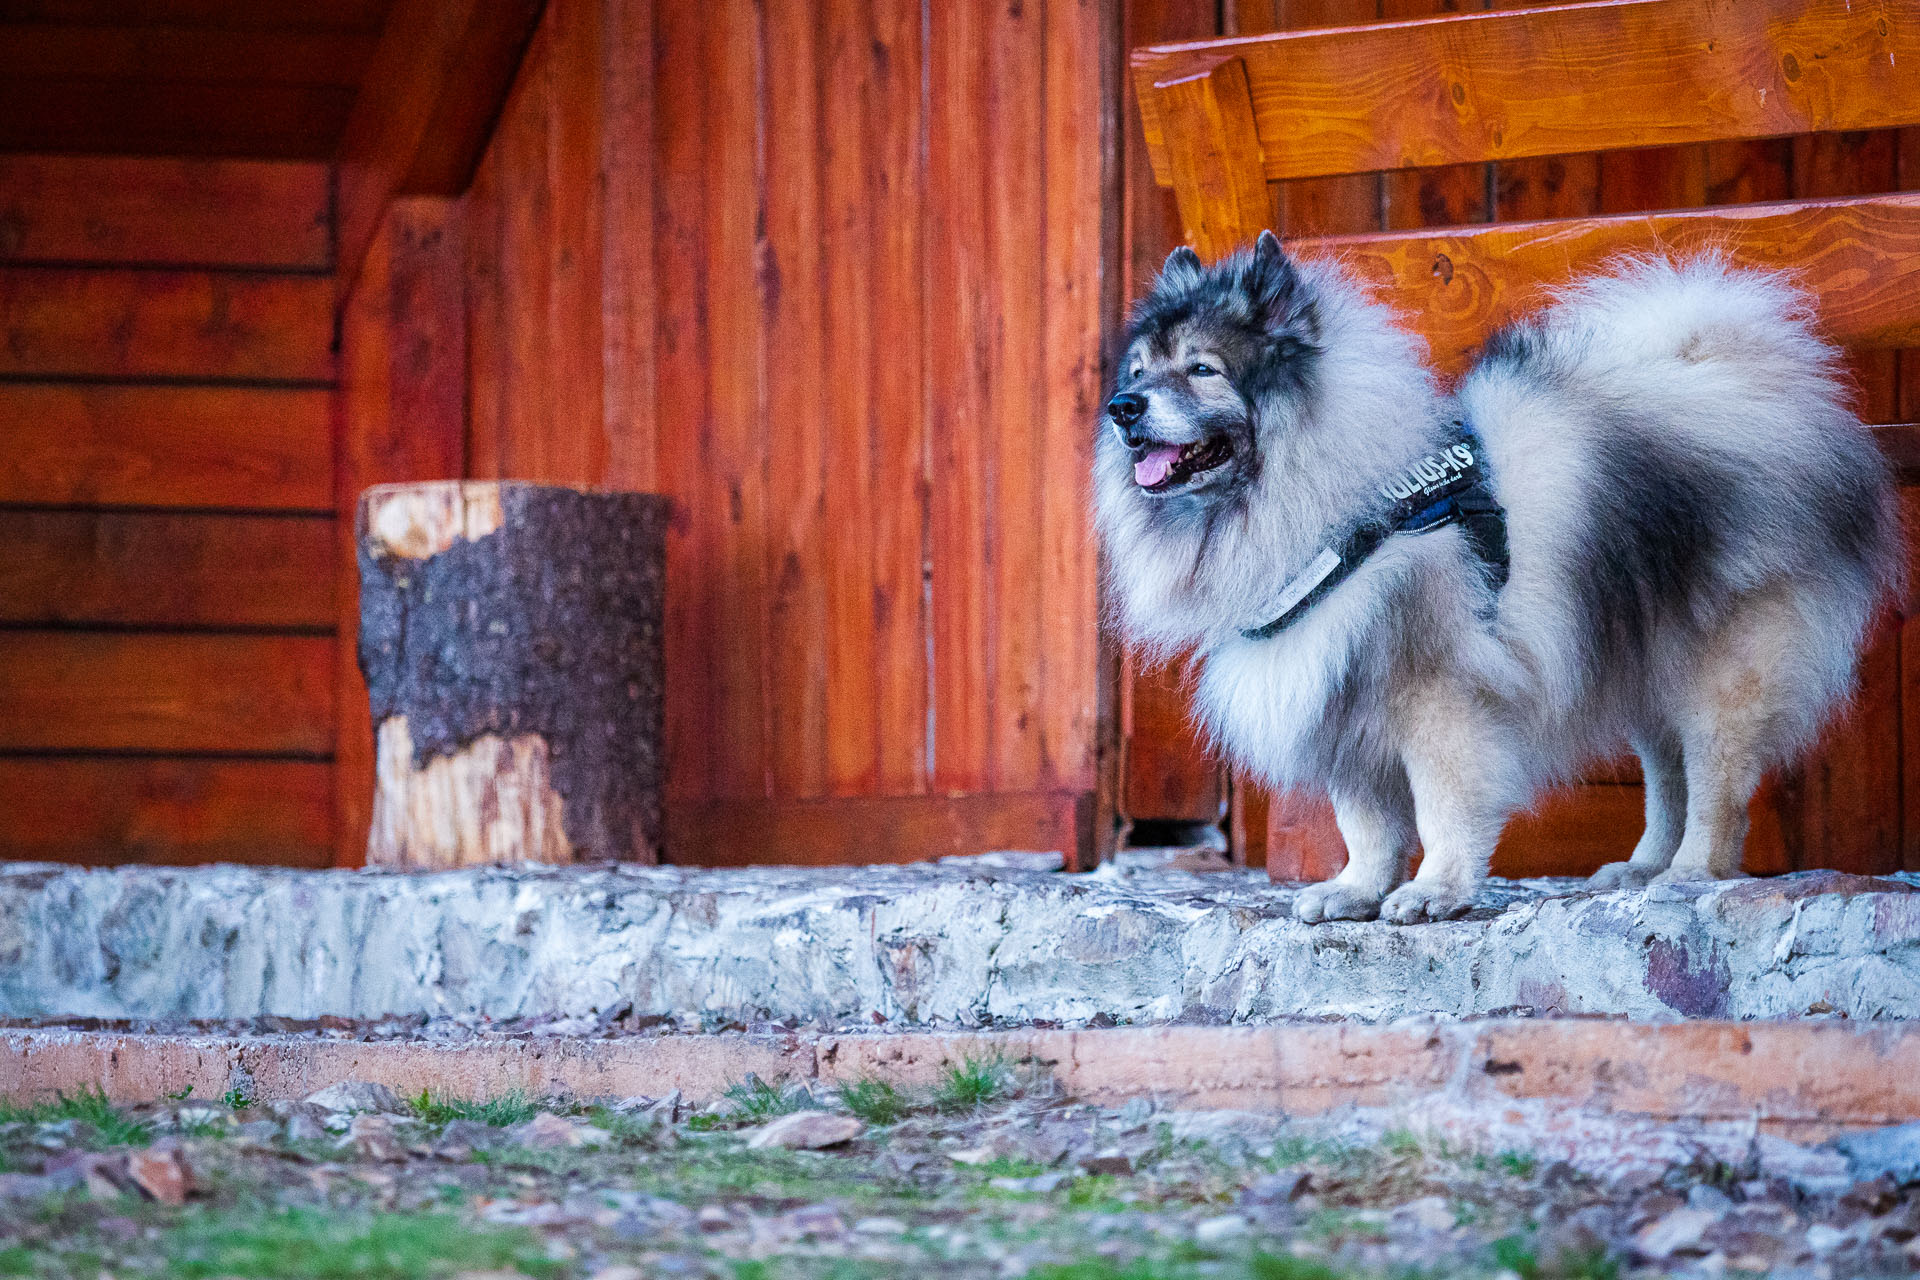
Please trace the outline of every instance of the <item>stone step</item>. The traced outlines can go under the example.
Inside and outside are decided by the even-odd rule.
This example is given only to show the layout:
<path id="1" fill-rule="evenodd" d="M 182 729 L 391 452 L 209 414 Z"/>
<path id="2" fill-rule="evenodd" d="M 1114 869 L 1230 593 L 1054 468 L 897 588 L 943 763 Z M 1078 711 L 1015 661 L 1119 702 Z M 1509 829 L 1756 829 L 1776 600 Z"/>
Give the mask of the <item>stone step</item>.
<path id="1" fill-rule="evenodd" d="M 1294 890 L 1251 873 L 1115 872 L 1073 875 L 965 865 L 814 869 L 563 868 L 478 869 L 422 874 L 215 867 L 103 869 L 15 864 L 0 871 L 0 1018 L 201 1019 L 414 1017 L 498 1023 L 554 1020 L 574 1031 L 671 1019 L 694 1029 L 773 1022 L 805 1027 L 1260 1022 L 1538 1013 L 1745 1019 L 1831 1014 L 1862 1020 L 1920 1017 L 1920 902 L 1912 876 L 1868 878 L 1832 873 L 1598 894 L 1570 881 L 1490 882 L 1478 911 L 1458 922 L 1402 927 L 1378 923 L 1298 924 L 1289 913 Z"/>

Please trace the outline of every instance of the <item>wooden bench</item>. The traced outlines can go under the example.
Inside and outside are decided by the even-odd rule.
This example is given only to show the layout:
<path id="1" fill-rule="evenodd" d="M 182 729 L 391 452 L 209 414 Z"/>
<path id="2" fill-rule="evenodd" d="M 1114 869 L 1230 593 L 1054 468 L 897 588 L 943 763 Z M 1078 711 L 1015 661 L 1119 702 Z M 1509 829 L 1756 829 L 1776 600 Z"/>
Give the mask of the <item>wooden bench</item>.
<path id="1" fill-rule="evenodd" d="M 1273 221 L 1272 182 L 1645 147 L 1920 125 L 1920 0 L 1602 0 L 1598 2 L 1145 47 L 1131 55 L 1148 152 L 1158 182 L 1174 191 L 1188 241 L 1207 259 L 1249 242 Z M 1837 343 L 1856 349 L 1920 347 L 1920 192 L 1295 240 L 1297 252 L 1340 254 L 1425 336 L 1442 371 L 1458 372 L 1493 328 L 1541 304 L 1546 290 L 1625 251 L 1721 249 L 1741 264 L 1789 268 L 1818 299 L 1822 327 Z M 1534 822 L 1517 870 L 1570 870 L 1602 844 L 1631 848 L 1639 808 L 1596 795 L 1545 823 Z M 1318 878 L 1338 870 L 1345 853 L 1323 799 L 1295 794 L 1271 799 L 1267 866 L 1278 877 Z M 1754 830 L 1764 866 L 1830 865 L 1827 835 L 1802 829 L 1792 807 L 1797 785 L 1762 792 Z M 1920 865 L 1920 803 L 1904 807 L 1899 785 L 1873 802 L 1891 806 L 1900 850 L 1837 860 L 1857 871 Z M 1905 482 L 1920 478 L 1920 425 L 1874 427 Z M 1893 627 L 1869 664 L 1898 672 L 1894 686 L 1920 682 L 1920 636 L 1903 659 Z M 1897 738 L 1920 744 L 1920 698 L 1909 698 Z M 1904 790 L 1920 802 L 1920 759 L 1901 760 Z M 1578 857 L 1548 846 L 1602 827 Z M 1822 766 L 1844 769 L 1844 750 Z"/>

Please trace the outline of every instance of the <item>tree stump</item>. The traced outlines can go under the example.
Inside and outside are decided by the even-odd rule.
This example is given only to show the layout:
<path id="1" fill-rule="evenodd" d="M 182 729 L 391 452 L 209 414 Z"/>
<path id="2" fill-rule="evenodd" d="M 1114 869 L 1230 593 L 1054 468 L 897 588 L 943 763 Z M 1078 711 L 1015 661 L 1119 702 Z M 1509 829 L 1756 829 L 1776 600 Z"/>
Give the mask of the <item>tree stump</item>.
<path id="1" fill-rule="evenodd" d="M 359 661 L 367 682 L 376 732 L 376 787 L 366 859 L 369 866 L 427 868 L 520 861 L 658 861 L 661 837 L 664 536 L 669 500 L 651 494 L 601 493 L 521 483 L 441 482 L 374 487 L 361 498 L 357 524 L 361 609 Z"/>

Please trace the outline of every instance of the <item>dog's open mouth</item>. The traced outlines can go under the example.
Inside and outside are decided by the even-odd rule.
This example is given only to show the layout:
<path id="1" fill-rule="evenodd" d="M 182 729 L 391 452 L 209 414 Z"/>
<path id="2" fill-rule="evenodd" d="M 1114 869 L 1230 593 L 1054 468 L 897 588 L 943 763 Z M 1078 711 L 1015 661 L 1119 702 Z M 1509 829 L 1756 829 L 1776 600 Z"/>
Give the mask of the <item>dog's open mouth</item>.
<path id="1" fill-rule="evenodd" d="M 1231 445 L 1224 436 L 1216 435 L 1203 440 L 1181 445 L 1154 443 L 1135 451 L 1134 472 L 1136 483 L 1143 491 L 1151 493 L 1166 492 L 1195 476 L 1223 465 L 1231 457 Z"/>

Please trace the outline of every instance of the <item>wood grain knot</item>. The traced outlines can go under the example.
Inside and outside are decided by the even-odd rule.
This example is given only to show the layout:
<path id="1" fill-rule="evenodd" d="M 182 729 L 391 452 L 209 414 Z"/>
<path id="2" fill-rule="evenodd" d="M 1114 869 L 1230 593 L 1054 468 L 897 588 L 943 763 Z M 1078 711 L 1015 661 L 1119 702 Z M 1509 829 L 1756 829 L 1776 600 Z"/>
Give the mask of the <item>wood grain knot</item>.
<path id="1" fill-rule="evenodd" d="M 1454 274 L 1454 268 L 1450 257 L 1445 254 L 1437 254 L 1434 259 L 1431 270 L 1433 275 L 1444 285 L 1452 282 Z"/>
<path id="2" fill-rule="evenodd" d="M 1796 82 L 1800 78 L 1801 70 L 1800 65 L 1794 54 L 1789 53 L 1784 56 L 1782 63 L 1783 73 L 1788 82 Z"/>

